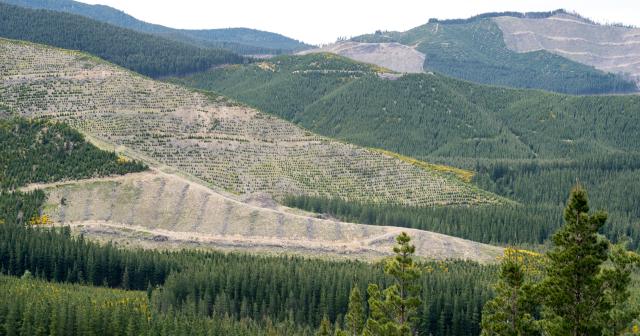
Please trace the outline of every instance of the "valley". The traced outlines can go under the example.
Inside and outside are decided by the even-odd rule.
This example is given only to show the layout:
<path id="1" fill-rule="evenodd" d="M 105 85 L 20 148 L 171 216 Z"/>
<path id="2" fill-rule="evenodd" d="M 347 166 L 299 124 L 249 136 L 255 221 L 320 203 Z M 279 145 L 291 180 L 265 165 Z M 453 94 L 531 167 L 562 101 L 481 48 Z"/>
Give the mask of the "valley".
<path id="1" fill-rule="evenodd" d="M 392 23 L 391 17 L 374 21 L 372 8 L 344 3 L 326 18 L 326 5 L 311 10 L 277 3 L 177 3 L 154 3 L 139 18 L 131 15 L 134 3 L 121 3 L 126 13 L 105 0 L 95 4 L 66 0 L 0 0 L 0 335 L 434 336 L 590 335 L 625 336 L 640 334 L 640 104 L 636 41 L 638 28 L 621 24 L 601 24 L 564 9 L 545 12 L 490 12 L 463 19 L 424 19 L 425 24 L 403 31 L 381 30 L 314 46 L 268 30 L 321 39 L 345 22 L 325 24 L 346 14 L 358 35 Z M 455 5 L 417 3 L 403 6 L 428 13 Z M 193 17 L 179 17 L 182 10 L 192 10 Z M 310 26 L 322 15 L 322 26 Z"/>

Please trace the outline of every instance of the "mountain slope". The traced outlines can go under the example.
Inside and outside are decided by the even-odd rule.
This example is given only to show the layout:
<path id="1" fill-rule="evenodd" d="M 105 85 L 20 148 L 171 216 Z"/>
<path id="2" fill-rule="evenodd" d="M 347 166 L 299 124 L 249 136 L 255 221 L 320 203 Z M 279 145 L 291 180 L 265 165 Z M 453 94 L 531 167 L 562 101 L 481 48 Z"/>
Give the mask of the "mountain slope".
<path id="1" fill-rule="evenodd" d="M 519 202 L 521 207 L 493 207 L 479 210 L 441 211 L 430 209 L 407 209 L 352 205 L 356 215 L 342 219 L 389 225 L 402 225 L 452 234 L 479 241 L 505 244 L 542 243 L 562 222 L 561 212 L 568 192 L 578 179 L 589 191 L 594 208 L 608 209 L 611 220 L 604 231 L 610 238 L 631 237 L 635 243 L 640 240 L 640 184 L 633 182 L 640 179 L 640 147 L 636 139 L 640 138 L 640 96 L 574 96 L 479 85 L 434 74 L 415 74 L 400 76 L 378 69 L 330 54 L 295 56 L 278 57 L 264 63 L 226 68 L 179 79 L 184 84 L 225 94 L 265 111 L 295 122 L 313 131 L 361 145 L 382 148 L 431 162 L 445 163 L 475 171 L 474 181 L 484 188 Z M 404 215 L 415 212 L 417 218 L 406 221 Z M 320 206 L 307 209 L 317 211 Z M 345 213 L 346 206 L 339 211 Z"/>
<path id="2" fill-rule="evenodd" d="M 481 83 L 523 88 L 536 88 L 564 93 L 583 94 L 632 92 L 637 90 L 636 84 L 625 76 L 617 75 L 614 67 L 594 69 L 593 64 L 574 57 L 565 58 L 566 54 L 555 54 L 539 48 L 513 51 L 511 46 L 510 33 L 500 30 L 507 24 L 503 20 L 513 21 L 540 22 L 539 27 L 546 27 L 543 19 L 521 19 L 513 17 L 549 17 L 562 11 L 546 13 L 490 13 L 464 20 L 447 20 L 441 21 L 433 19 L 428 23 L 405 32 L 382 32 L 356 37 L 348 42 L 339 43 L 330 49 L 344 56 L 353 57 L 346 49 L 343 44 L 360 44 L 359 49 L 367 48 L 372 51 L 360 51 L 353 59 L 371 62 L 381 62 L 380 56 L 376 56 L 374 44 L 399 44 L 415 49 L 414 53 L 424 54 L 424 70 L 442 73 L 449 76 Z M 388 58 L 397 58 L 397 55 L 384 55 L 384 64 L 404 62 L 403 58 L 391 62 Z M 612 71 L 607 73 L 600 70 Z"/>
<path id="3" fill-rule="evenodd" d="M 45 10 L 32 10 L 0 3 L 0 37 L 25 40 L 42 43 L 62 48 L 85 51 L 137 72 L 153 77 L 184 74 L 205 70 L 217 65 L 243 62 L 243 57 L 225 50 L 204 49 L 154 36 L 129 30 L 85 18 L 81 16 Z"/>
<path id="4" fill-rule="evenodd" d="M 309 48 L 309 46 L 303 43 L 278 34 L 246 28 L 211 29 L 199 30 L 175 29 L 155 24 L 151 24 L 137 19 L 121 11 L 108 6 L 100 5 L 92 5 L 70 0 L 2 0 L 2 2 L 18 6 L 37 9 L 45 9 L 76 14 L 124 28 L 146 33 L 158 35 L 177 41 L 187 43 L 200 47 L 228 49 L 241 54 L 280 54 Z"/>
<path id="5" fill-rule="evenodd" d="M 509 89 L 478 85 L 433 74 L 415 74 L 389 79 L 377 69 L 371 68 L 356 72 L 352 60 L 326 54 L 314 54 L 305 56 L 283 56 L 264 63 L 220 69 L 179 79 L 182 83 L 228 95 L 266 111 L 298 123 L 321 134 L 347 140 L 361 145 L 382 148 L 419 158 L 430 156 L 515 159 L 538 158 L 542 159 L 563 158 L 579 155 L 611 154 L 623 151 L 640 151 L 638 143 L 632 140 L 640 134 L 638 127 L 640 104 L 640 96 L 568 96 L 535 91 Z"/>
<path id="6" fill-rule="evenodd" d="M 389 155 L 320 137 L 287 122 L 216 96 L 208 96 L 171 85 L 150 80 L 80 54 L 28 44 L 3 40 L 0 51 L 4 60 L 1 76 L 3 85 L 0 94 L 4 104 L 16 112 L 26 116 L 55 118 L 64 121 L 101 141 L 125 147 L 143 158 L 178 169 L 234 193 L 266 192 L 277 198 L 290 194 L 318 195 L 403 204 L 468 204 L 501 202 L 495 196 L 481 191 L 453 175 L 429 169 L 414 163 L 406 162 Z"/>

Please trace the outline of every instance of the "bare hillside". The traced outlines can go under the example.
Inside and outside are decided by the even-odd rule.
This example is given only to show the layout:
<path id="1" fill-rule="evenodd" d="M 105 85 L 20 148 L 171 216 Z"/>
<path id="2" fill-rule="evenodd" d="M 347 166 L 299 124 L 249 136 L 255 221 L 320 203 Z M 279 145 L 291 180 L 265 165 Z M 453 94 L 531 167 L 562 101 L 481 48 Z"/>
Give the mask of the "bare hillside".
<path id="1" fill-rule="evenodd" d="M 221 194 L 175 175 L 155 171 L 148 173 L 137 173 L 124 176 L 46 185 L 34 185 L 25 189 L 44 188 L 48 197 L 44 211 L 58 224 L 69 225 L 90 237 L 113 240 L 148 247 L 188 247 L 205 248 L 209 247 L 278 253 L 282 252 L 365 258 L 377 258 L 389 254 L 396 235 L 405 230 L 414 238 L 419 256 L 431 259 L 443 259 L 450 258 L 476 260 L 483 263 L 492 262 L 501 252 L 500 248 L 430 232 L 399 228 L 353 224 L 315 218 L 286 208 L 273 209 L 255 206 Z"/>
<path id="2" fill-rule="evenodd" d="M 499 26 L 503 33 L 504 41 L 510 49 L 519 52 L 527 52 L 539 50 L 545 50 L 581 63 L 589 65 L 606 72 L 627 74 L 640 84 L 640 28 L 631 28 L 616 26 L 597 25 L 576 16 L 565 14 L 560 14 L 544 19 L 538 19 L 507 17 L 499 17 L 493 19 Z"/>
<path id="3" fill-rule="evenodd" d="M 422 73 L 425 60 L 425 55 L 411 47 L 398 43 L 364 43 L 345 41 L 321 47 L 323 48 L 309 50 L 301 52 L 300 54 L 306 54 L 318 52 L 327 52 L 337 54 L 358 61 L 377 65 L 397 72 L 406 73 Z"/>
<path id="4" fill-rule="evenodd" d="M 8 109 L 28 117 L 49 117 L 66 122 L 89 135 L 93 141 L 108 143 L 138 154 L 148 162 L 168 166 L 195 176 L 217 187 L 237 194 L 266 192 L 277 198 L 289 194 L 322 195 L 352 199 L 415 205 L 497 203 L 498 198 L 452 176 L 400 160 L 389 155 L 320 137 L 290 123 L 219 97 L 211 97 L 173 85 L 150 80 L 84 54 L 25 43 L 1 40 L 0 98 Z"/>

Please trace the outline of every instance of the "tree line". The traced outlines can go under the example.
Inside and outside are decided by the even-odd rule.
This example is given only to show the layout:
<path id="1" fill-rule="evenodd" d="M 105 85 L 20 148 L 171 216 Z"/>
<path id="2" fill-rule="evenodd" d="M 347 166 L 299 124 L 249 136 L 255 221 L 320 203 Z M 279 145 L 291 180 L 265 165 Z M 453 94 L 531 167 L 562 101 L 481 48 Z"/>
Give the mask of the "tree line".
<path id="1" fill-rule="evenodd" d="M 44 120 L 30 120 L 21 118 L 0 119 L 0 141 L 3 145 L 0 149 L 0 190 L 12 190 L 29 183 L 40 182 L 52 182 L 67 179 L 80 179 L 101 176 L 118 175 L 146 170 L 147 166 L 140 162 L 118 157 L 115 153 L 100 150 L 86 141 L 82 135 L 65 124 Z"/>

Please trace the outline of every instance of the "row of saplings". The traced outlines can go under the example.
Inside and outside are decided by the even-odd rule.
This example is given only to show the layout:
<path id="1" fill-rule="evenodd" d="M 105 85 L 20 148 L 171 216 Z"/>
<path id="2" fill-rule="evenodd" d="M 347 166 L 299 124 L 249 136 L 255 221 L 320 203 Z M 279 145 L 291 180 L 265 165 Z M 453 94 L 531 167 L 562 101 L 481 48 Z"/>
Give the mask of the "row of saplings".
<path id="1" fill-rule="evenodd" d="M 640 263 L 640 255 L 627 250 L 624 243 L 613 245 L 598 233 L 605 223 L 607 216 L 604 212 L 589 213 L 587 194 L 583 188 L 578 186 L 573 189 L 564 212 L 565 225 L 551 237 L 554 247 L 545 254 L 509 248 L 505 250 L 500 269 L 499 279 L 495 287 L 496 297 L 485 304 L 482 315 L 482 335 L 544 335 L 571 336 L 602 335 L 640 335 L 638 323 L 640 309 L 630 302 L 630 286 L 633 271 Z M 370 284 L 367 291 L 369 308 L 367 317 L 359 288 L 355 285 L 350 296 L 348 311 L 345 317 L 345 330 L 332 330 L 330 322 L 324 318 L 316 335 L 364 336 L 407 336 L 420 334 L 416 324 L 417 311 L 420 304 L 419 294 L 421 289 L 418 283 L 420 272 L 418 264 L 412 259 L 415 249 L 405 232 L 396 238 L 397 244 L 394 248 L 395 257 L 388 260 L 383 270 L 395 280 L 392 285 L 382 291 L 376 284 Z"/>

